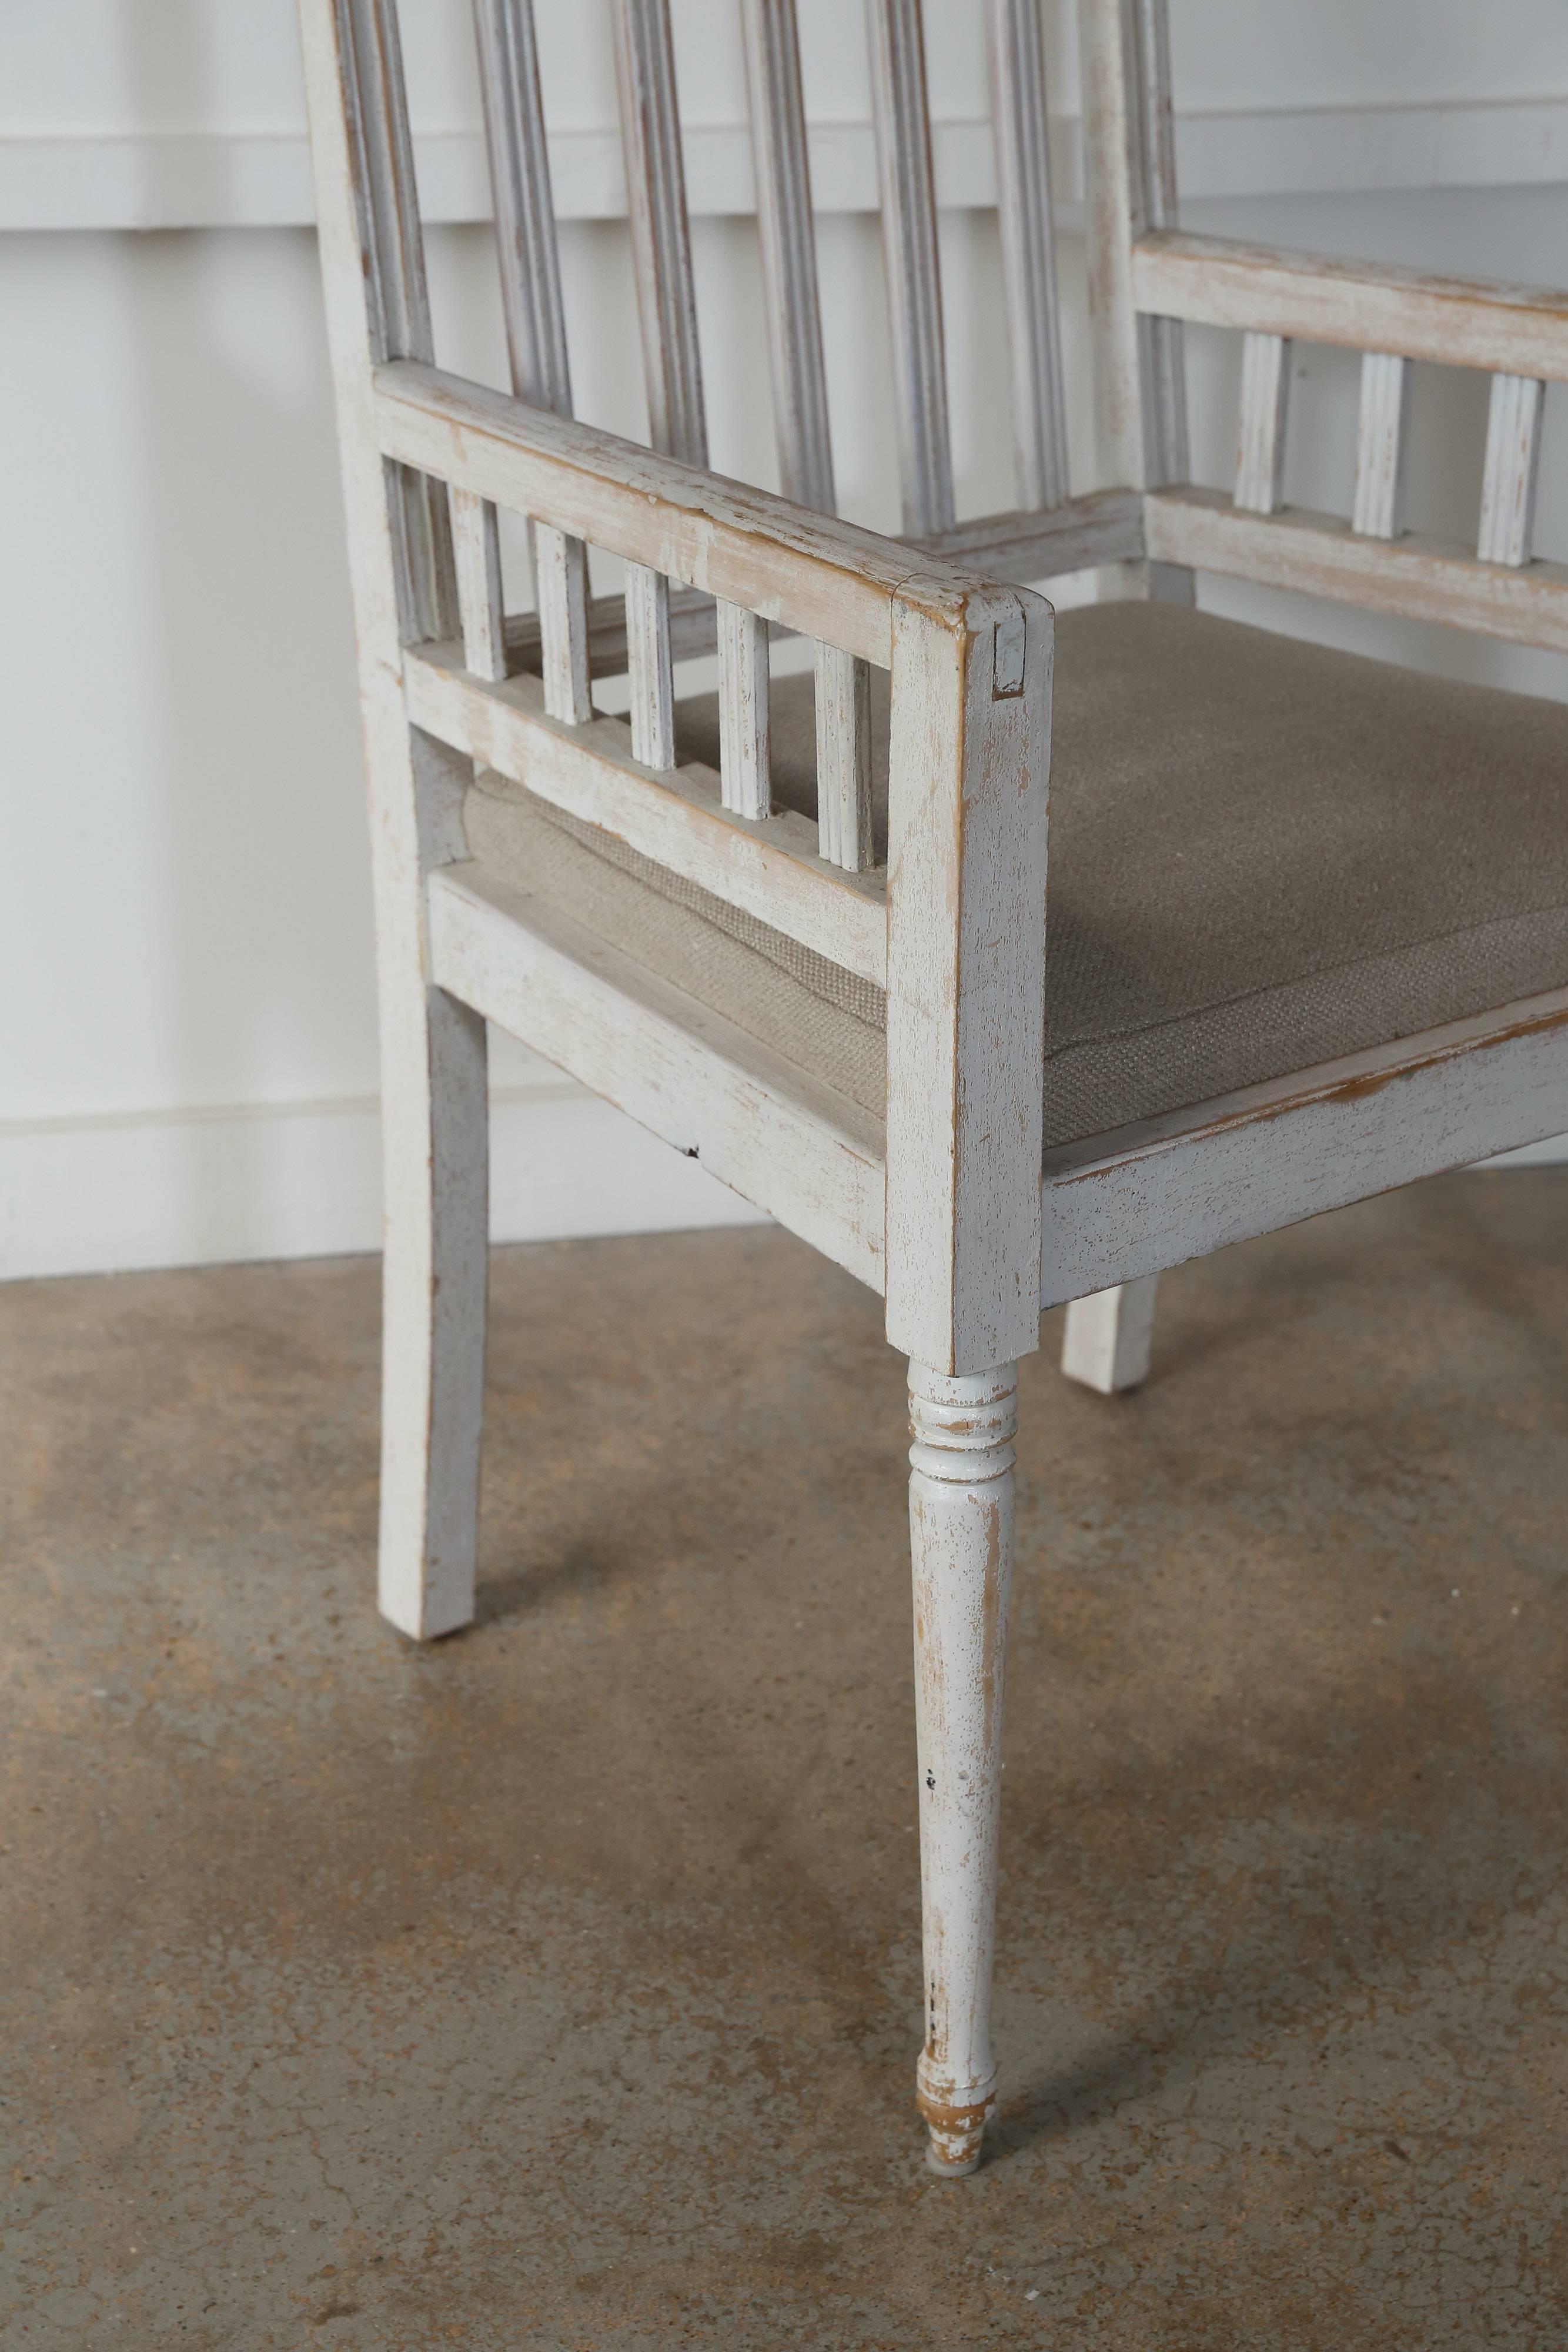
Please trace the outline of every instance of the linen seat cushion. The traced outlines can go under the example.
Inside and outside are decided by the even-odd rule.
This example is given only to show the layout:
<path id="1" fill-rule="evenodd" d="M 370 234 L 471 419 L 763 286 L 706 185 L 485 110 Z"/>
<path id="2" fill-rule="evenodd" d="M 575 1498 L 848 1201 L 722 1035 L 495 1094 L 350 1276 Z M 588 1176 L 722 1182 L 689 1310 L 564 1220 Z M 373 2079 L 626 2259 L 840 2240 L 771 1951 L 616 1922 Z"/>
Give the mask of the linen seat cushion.
<path id="1" fill-rule="evenodd" d="M 1568 709 L 1560 704 L 1398 668 L 1173 605 L 1127 602 L 1066 612 L 1058 620 L 1048 877 L 1045 1138 L 1049 1149 L 1568 983 Z M 611 915 L 639 954 L 872 1111 L 884 1108 L 880 992 L 581 825 L 570 828 L 519 788 L 491 777 L 467 796 L 470 851 L 600 922 L 610 863 L 623 896 Z M 811 678 L 773 682 L 773 792 L 779 803 L 813 812 L 815 751 Z M 679 706 L 679 756 L 717 766 L 717 701 L 709 696 Z M 873 752 L 879 856 L 885 846 L 889 681 L 873 671 Z M 540 870 L 539 827 L 569 843 Z"/>

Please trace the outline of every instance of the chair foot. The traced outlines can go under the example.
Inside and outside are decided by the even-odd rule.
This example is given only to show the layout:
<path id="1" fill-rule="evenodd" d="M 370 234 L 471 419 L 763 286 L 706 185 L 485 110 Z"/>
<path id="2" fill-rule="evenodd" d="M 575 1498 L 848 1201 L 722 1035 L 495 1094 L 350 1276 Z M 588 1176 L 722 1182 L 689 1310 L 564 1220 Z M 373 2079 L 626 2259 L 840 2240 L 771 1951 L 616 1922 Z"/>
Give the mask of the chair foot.
<path id="1" fill-rule="evenodd" d="M 998 2080 L 988 2026 L 994 1938 L 1004 1668 L 1013 1547 L 1016 1370 L 1010 1363 L 987 1373 L 951 1378 L 910 1365 L 911 1513 L 915 1646 L 917 1755 L 926 2035 L 916 2074 L 916 2100 L 929 2132 L 928 2163 L 945 2178 L 975 2170 Z"/>
<path id="2" fill-rule="evenodd" d="M 978 2169 L 985 2126 L 995 2103 L 995 2071 L 985 2084 L 967 2086 L 964 2094 L 956 2094 L 955 2086 L 934 2079 L 927 2063 L 929 2053 L 923 2053 L 917 2067 L 916 2103 L 927 2126 L 926 2167 L 942 2178 L 962 2178 Z"/>
<path id="3" fill-rule="evenodd" d="M 1072 1302 L 1067 1311 L 1061 1363 L 1064 1375 L 1107 1396 L 1139 1387 L 1148 1375 L 1158 1276 L 1148 1276 Z"/>

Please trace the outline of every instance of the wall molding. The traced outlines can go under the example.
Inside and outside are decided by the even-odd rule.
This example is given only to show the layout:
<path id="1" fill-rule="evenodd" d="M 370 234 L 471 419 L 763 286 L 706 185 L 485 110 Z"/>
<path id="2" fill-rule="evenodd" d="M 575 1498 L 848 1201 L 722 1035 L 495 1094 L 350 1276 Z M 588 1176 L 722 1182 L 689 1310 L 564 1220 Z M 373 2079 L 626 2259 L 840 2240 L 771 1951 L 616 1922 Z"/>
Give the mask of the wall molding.
<path id="1" fill-rule="evenodd" d="M 381 1244 L 380 1128 L 375 1097 L 0 1122 L 0 1280 L 378 1251 Z M 492 1099 L 492 1235 L 498 1242 L 664 1231 L 765 1221 L 759 1213 L 603 1101 L 565 1079 L 497 1089 Z"/>
<path id="2" fill-rule="evenodd" d="M 1189 115 L 1177 123 L 1178 169 L 1184 196 L 1194 199 L 1557 184 L 1568 179 L 1568 98 L 1437 105 L 1258 110 Z M 305 136 L 234 132 L 0 138 L 0 229 L 141 230 L 200 227 L 309 226 L 314 217 Z M 625 210 L 619 143 L 612 128 L 591 128 L 553 134 L 549 149 L 558 213 L 564 218 L 618 218 Z M 459 224 L 489 216 L 483 142 L 477 131 L 454 131 L 416 136 L 417 166 L 427 219 Z M 685 142 L 689 205 L 695 214 L 746 214 L 755 209 L 748 131 L 737 122 L 692 128 Z M 823 212 L 871 212 L 877 203 L 874 140 L 869 121 L 814 125 L 810 162 L 817 205 Z M 951 209 L 989 207 L 995 200 L 990 128 L 985 121 L 940 121 L 933 128 L 939 201 Z M 1053 161 L 1059 197 L 1066 205 L 1082 200 L 1080 123 L 1067 116 L 1054 125 Z"/>

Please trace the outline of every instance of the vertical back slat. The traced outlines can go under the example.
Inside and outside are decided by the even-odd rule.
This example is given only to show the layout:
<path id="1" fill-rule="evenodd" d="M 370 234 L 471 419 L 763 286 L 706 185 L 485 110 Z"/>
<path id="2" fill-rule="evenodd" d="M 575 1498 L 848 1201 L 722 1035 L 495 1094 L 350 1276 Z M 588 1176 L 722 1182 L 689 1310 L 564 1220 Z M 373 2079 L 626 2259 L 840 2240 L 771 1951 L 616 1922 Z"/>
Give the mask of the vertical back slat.
<path id="1" fill-rule="evenodd" d="M 1410 362 L 1395 354 L 1369 352 L 1363 355 L 1354 494 L 1352 526 L 1355 533 L 1387 541 L 1400 533 L 1410 375 Z"/>
<path id="2" fill-rule="evenodd" d="M 1050 174 L 1046 81 L 1040 0 L 990 0 L 989 30 L 999 222 L 1012 372 L 1012 408 L 1019 506 L 1033 509 L 1055 508 L 1069 493 Z"/>
<path id="3" fill-rule="evenodd" d="M 508 354 L 514 391 L 533 405 L 570 416 L 571 398 L 559 257 L 531 0 L 473 0 Z M 581 543 L 542 525 L 532 531 L 547 710 L 568 723 L 583 723 L 591 714 L 588 645 L 586 551 Z"/>
<path id="4" fill-rule="evenodd" d="M 1234 503 L 1240 509 L 1271 515 L 1281 502 L 1291 343 L 1285 338 L 1249 331 L 1244 336 L 1239 426 Z"/>
<path id="5" fill-rule="evenodd" d="M 758 820 L 771 813 L 768 642 L 766 622 L 746 608 L 720 600 L 717 605 L 721 794 L 724 805 L 741 816 Z"/>
<path id="6" fill-rule="evenodd" d="M 1540 380 L 1500 373 L 1492 376 L 1478 553 L 1482 561 L 1520 568 L 1531 562 L 1545 386 Z"/>
<path id="7" fill-rule="evenodd" d="M 499 541 L 497 510 L 492 503 L 457 487 L 449 491 L 458 603 L 465 664 L 472 675 L 497 683 L 507 677 Z"/>
<path id="8" fill-rule="evenodd" d="M 742 0 L 759 235 L 781 488 L 786 496 L 825 514 L 836 509 L 795 0 Z"/>
<path id="9" fill-rule="evenodd" d="M 866 0 L 890 320 L 894 358 L 904 534 L 925 539 L 953 529 L 955 517 L 935 193 L 920 0 Z"/>
<path id="10" fill-rule="evenodd" d="M 618 0 L 615 21 L 617 73 L 630 226 L 652 445 L 697 466 L 708 463 L 706 428 L 668 0 Z M 665 769 L 674 763 L 674 714 L 667 582 L 628 566 L 626 602 L 633 735 L 648 765 Z"/>
<path id="11" fill-rule="evenodd" d="M 836 507 L 795 0 L 742 0 L 758 216 L 781 488 L 786 495 L 825 513 Z M 873 863 L 868 670 L 835 647 L 820 644 L 814 652 L 819 853 L 831 862 L 858 872 Z"/>
<path id="12" fill-rule="evenodd" d="M 508 353 L 514 391 L 532 404 L 569 417 L 572 411 L 559 256 L 531 0 L 473 0 Z"/>
<path id="13" fill-rule="evenodd" d="M 653 447 L 700 467 L 707 464 L 707 441 L 668 0 L 617 0 L 616 52 L 628 204 Z"/>

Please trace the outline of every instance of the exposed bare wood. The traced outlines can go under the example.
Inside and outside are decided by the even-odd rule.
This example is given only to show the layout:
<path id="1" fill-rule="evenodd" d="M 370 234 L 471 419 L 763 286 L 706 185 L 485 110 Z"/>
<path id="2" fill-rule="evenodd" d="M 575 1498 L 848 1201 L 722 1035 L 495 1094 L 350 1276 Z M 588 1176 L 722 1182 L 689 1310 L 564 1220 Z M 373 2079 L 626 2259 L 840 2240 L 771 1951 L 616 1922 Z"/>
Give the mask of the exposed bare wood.
<path id="1" fill-rule="evenodd" d="M 674 767 L 675 756 L 669 585 L 663 574 L 634 563 L 627 567 L 624 608 L 631 704 L 630 719 L 632 759 L 660 772 Z"/>
<path id="2" fill-rule="evenodd" d="M 631 727 L 621 719 L 597 716 L 582 728 L 568 728 L 547 716 L 539 681 L 525 675 L 491 688 L 466 676 L 456 646 L 426 647 L 405 657 L 407 714 L 417 728 L 542 797 L 627 842 L 629 845 L 881 987 L 886 980 L 886 912 L 881 877 L 849 874 L 816 856 L 816 828 L 792 811 L 748 823 L 724 808 L 718 774 L 692 761 L 656 777 L 634 759 Z"/>
<path id="3" fill-rule="evenodd" d="M 382 452 L 569 532 L 886 667 L 892 666 L 892 603 L 918 561 L 921 583 L 956 608 L 974 583 L 967 572 L 834 518 L 813 516 L 765 492 L 727 481 L 584 425 L 526 407 L 507 396 L 432 368 L 401 363 L 376 371 L 376 424 Z"/>
<path id="4" fill-rule="evenodd" d="M 876 1122 L 716 1012 L 644 969 L 620 950 L 538 898 L 522 896 L 481 865 L 471 863 L 433 876 L 429 887 L 432 958 L 443 989 L 563 1066 L 872 1287 L 882 1288 L 883 1140 Z"/>
<path id="5" fill-rule="evenodd" d="M 895 375 L 895 399 L 904 534 L 921 539 L 951 528 L 955 515 L 935 193 L 920 0 L 866 0 L 880 180 L 883 248 Z"/>
<path id="6" fill-rule="evenodd" d="M 1395 353 L 1403 357 L 1559 380 L 1568 379 L 1568 296 L 1563 290 L 1448 277 L 1390 266 L 1348 261 L 1220 238 L 1166 231 L 1141 236 L 1133 258 L 1134 296 L 1139 309 L 1199 322 Z"/>
<path id="7" fill-rule="evenodd" d="M 1563 990 L 1045 1155 L 1042 1305 L 1047 1307 L 1149 1274 L 1333 1208 L 1568 1129 L 1568 990 Z"/>
<path id="8" fill-rule="evenodd" d="M 1039 1345 L 1032 1278 L 1043 1073 L 1044 901 L 1053 615 L 1043 601 L 1024 590 L 975 592 L 954 624 L 899 598 L 894 656 L 888 895 L 888 1334 L 894 1345 L 932 1369 L 954 1375 L 988 1370 Z"/>
<path id="9" fill-rule="evenodd" d="M 1069 485 L 1051 192 L 1046 74 L 1040 0 L 989 0 L 988 28 L 998 179 L 998 216 L 1012 372 L 1012 409 L 1017 489 L 1021 507 L 1054 509 L 1068 496 Z"/>
<path id="10" fill-rule="evenodd" d="M 1264 514 L 1271 513 L 1281 504 L 1291 344 L 1281 337 L 1248 331 L 1244 340 L 1235 502 L 1239 508 Z"/>
<path id="11" fill-rule="evenodd" d="M 1492 377 L 1478 551 L 1479 560 L 1517 568 L 1529 562 L 1531 555 L 1545 384 L 1539 379 L 1498 373 Z"/>
<path id="12" fill-rule="evenodd" d="M 1568 651 L 1568 566 L 1538 560 L 1516 570 L 1480 562 L 1465 547 L 1411 533 L 1392 543 L 1356 537 L 1343 518 L 1291 508 L 1267 519 L 1237 512 L 1225 494 L 1190 488 L 1150 494 L 1145 509 L 1149 551 L 1166 560 L 1420 618 L 1440 621 L 1523 644 Z"/>
<path id="13" fill-rule="evenodd" d="M 469 765 L 446 748 L 411 732 L 399 683 L 402 643 L 458 626 L 444 489 L 385 465 L 376 442 L 371 364 L 393 353 L 429 353 L 429 319 L 394 13 L 380 0 L 302 0 L 300 22 L 345 502 L 367 763 L 380 1003 L 384 1192 L 382 1427 L 379 1589 L 382 1610 L 403 1633 L 427 1639 L 468 1621 L 473 1601 L 485 1342 L 487 1223 L 486 1038 L 483 1021 L 432 983 L 425 957 L 424 877 L 431 866 L 463 855 L 460 807 Z"/>
<path id="14" fill-rule="evenodd" d="M 921 1851 L 925 2040 L 917 2064 L 917 2098 L 929 2132 L 928 2161 L 937 2173 L 958 2176 L 975 2170 L 997 2084 L 990 2021 L 1005 1664 L 1013 1553 L 1017 1368 L 1010 1363 L 975 1376 L 949 1380 L 913 1361 L 909 1370 L 911 1531 L 914 1582 L 917 1776 Z"/>
<path id="15" fill-rule="evenodd" d="M 1386 541 L 1397 539 L 1402 530 L 1403 488 L 1409 394 L 1409 362 L 1396 355 L 1369 352 L 1363 358 L 1352 529 L 1358 534 Z"/>
<path id="16" fill-rule="evenodd" d="M 1064 1375 L 1107 1396 L 1127 1391 L 1142 1384 L 1148 1376 L 1158 1276 L 1148 1276 L 1071 1302 L 1066 1313 L 1061 1363 Z"/>
<path id="17" fill-rule="evenodd" d="M 466 666 L 475 676 L 495 682 L 507 677 L 507 653 L 497 509 L 493 504 L 455 488 L 449 494 L 457 593 Z"/>
<path id="18" fill-rule="evenodd" d="M 668 0 L 616 0 L 616 56 L 628 201 L 653 446 L 698 467 L 706 464 L 707 440 Z"/>
<path id="19" fill-rule="evenodd" d="M 827 513 L 836 509 L 804 108 L 801 88 L 795 0 L 742 0 L 759 237 L 768 328 L 768 349 L 781 487 L 786 497 Z"/>

